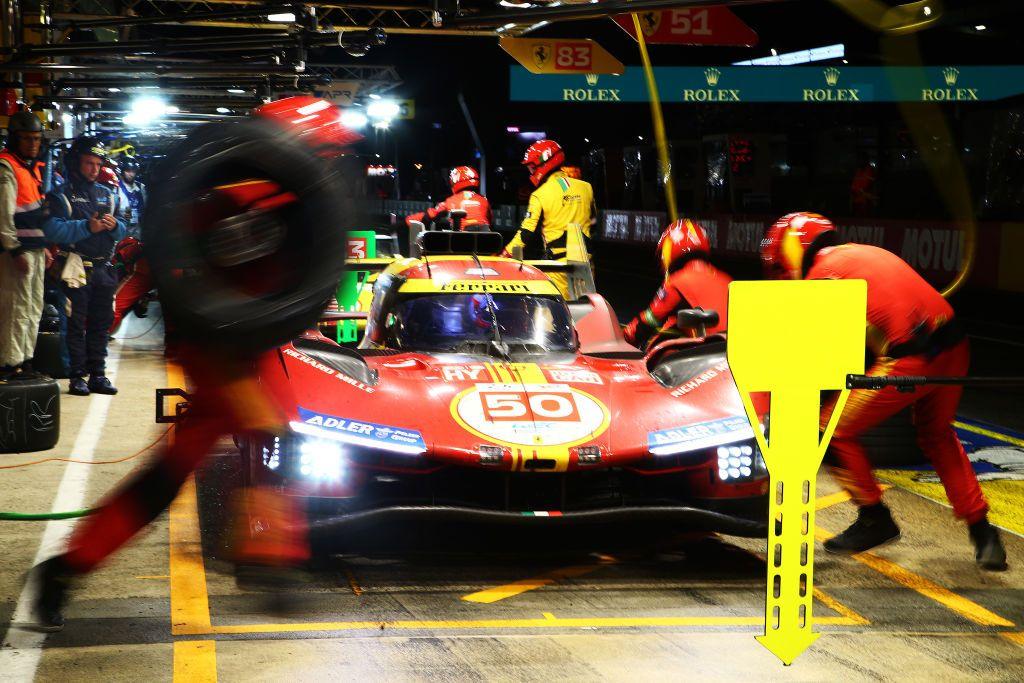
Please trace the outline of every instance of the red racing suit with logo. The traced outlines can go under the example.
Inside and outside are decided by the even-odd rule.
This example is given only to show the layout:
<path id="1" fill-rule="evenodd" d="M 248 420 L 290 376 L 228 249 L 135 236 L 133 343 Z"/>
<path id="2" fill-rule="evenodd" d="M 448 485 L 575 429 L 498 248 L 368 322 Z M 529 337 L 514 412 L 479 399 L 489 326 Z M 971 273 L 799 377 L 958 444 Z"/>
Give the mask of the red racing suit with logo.
<path id="1" fill-rule="evenodd" d="M 949 303 L 902 259 L 887 250 L 870 245 L 849 244 L 823 249 L 816 255 L 806 279 L 864 279 L 867 283 L 868 346 L 876 357 L 868 375 L 923 375 L 964 376 L 969 366 L 969 345 Z M 871 464 L 859 437 L 867 431 L 909 406 L 912 410 L 918 445 L 931 461 L 957 517 L 971 524 L 983 519 L 988 508 L 976 476 L 952 425 L 962 392 L 962 387 L 929 385 L 908 394 L 891 387 L 878 391 L 852 390 L 829 446 L 827 459 L 837 479 L 861 507 L 880 503 L 882 492 L 871 471 Z M 820 417 L 823 429 L 834 405 L 826 404 Z"/>
<path id="2" fill-rule="evenodd" d="M 411 221 L 421 221 L 425 223 L 429 223 L 440 217 L 446 215 L 452 210 L 462 210 L 466 212 L 466 216 L 461 222 L 461 229 L 492 225 L 492 215 L 491 208 L 487 198 L 473 190 L 454 193 L 436 206 L 419 213 L 409 215 L 406 219 L 407 224 Z"/>
<path id="3" fill-rule="evenodd" d="M 688 261 L 683 266 L 669 274 L 649 306 L 645 309 L 624 328 L 624 334 L 627 341 L 641 348 L 651 342 L 663 339 L 667 336 L 679 336 L 683 333 L 675 327 L 674 314 L 683 309 L 700 307 L 706 310 L 715 310 L 719 315 L 719 324 L 706 330 L 707 334 L 725 331 L 727 327 L 728 288 L 731 278 L 705 260 L 697 258 Z"/>

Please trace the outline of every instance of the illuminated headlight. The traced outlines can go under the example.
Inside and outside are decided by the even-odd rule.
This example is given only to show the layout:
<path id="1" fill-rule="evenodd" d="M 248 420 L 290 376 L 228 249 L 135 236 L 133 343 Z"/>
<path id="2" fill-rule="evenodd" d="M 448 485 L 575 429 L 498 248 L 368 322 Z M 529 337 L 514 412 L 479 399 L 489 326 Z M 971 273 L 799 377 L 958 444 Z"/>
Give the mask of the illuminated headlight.
<path id="1" fill-rule="evenodd" d="M 602 455 L 600 446 L 582 446 L 574 449 L 577 456 L 577 463 L 581 465 L 588 465 L 599 464 L 602 459 Z"/>
<path id="2" fill-rule="evenodd" d="M 324 440 L 303 440 L 299 446 L 299 471 L 301 475 L 317 480 L 336 481 L 340 479 L 343 471 L 343 455 L 341 446 L 336 442 Z"/>
<path id="3" fill-rule="evenodd" d="M 717 465 L 719 479 L 724 482 L 729 481 L 738 482 L 743 481 L 766 474 L 766 469 L 759 451 L 756 447 L 750 444 L 736 444 L 727 446 L 721 446 L 717 448 Z"/>
<path id="4" fill-rule="evenodd" d="M 281 442 L 279 437 L 274 437 L 272 443 L 262 448 L 263 463 L 269 470 L 277 470 L 280 465 L 281 459 Z"/>

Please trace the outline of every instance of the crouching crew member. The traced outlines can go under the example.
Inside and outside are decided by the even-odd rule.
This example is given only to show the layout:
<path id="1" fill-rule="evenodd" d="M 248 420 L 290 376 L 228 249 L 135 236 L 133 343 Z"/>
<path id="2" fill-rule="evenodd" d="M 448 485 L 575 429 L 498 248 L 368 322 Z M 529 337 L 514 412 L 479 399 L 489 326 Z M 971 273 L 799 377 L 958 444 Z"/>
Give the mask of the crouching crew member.
<path id="1" fill-rule="evenodd" d="M 466 214 L 459 225 L 461 231 L 482 231 L 489 230 L 492 218 L 491 208 L 488 199 L 479 193 L 480 181 L 478 172 L 470 166 L 461 166 L 452 169 L 449 178 L 452 194 L 436 206 L 419 213 L 409 215 L 406 219 L 407 225 L 413 221 L 423 222 L 428 229 L 433 222 L 448 217 L 452 210 L 464 210 Z"/>
<path id="2" fill-rule="evenodd" d="M 719 324 L 706 330 L 707 334 L 726 330 L 729 276 L 709 263 L 710 243 L 705 230 L 693 220 L 685 219 L 671 224 L 660 238 L 656 251 L 658 262 L 664 281 L 649 306 L 623 328 L 626 341 L 640 348 L 665 338 L 682 334 L 675 325 L 675 314 L 680 310 L 697 307 L 718 312 Z"/>
<path id="3" fill-rule="evenodd" d="M 51 230 L 69 226 L 88 226 L 91 235 L 62 246 L 68 257 L 62 275 L 64 290 L 72 308 L 68 323 L 67 343 L 71 362 L 69 394 L 83 396 L 93 393 L 116 394 L 117 390 L 105 375 L 108 335 L 113 316 L 113 301 L 118 279 L 111 262 L 115 246 L 125 235 L 125 223 L 117 218 L 118 209 L 115 196 L 110 189 L 96 181 L 107 158 L 107 151 L 96 138 L 82 137 L 73 143 L 66 157 L 67 182 L 56 191 L 66 199 L 71 208 L 70 218 L 52 216 L 47 220 Z"/>
<path id="4" fill-rule="evenodd" d="M 777 279 L 861 279 L 867 282 L 868 344 L 876 359 L 867 374 L 874 376 L 936 375 L 965 376 L 969 363 L 968 339 L 948 302 L 901 258 L 883 248 L 859 244 L 839 244 L 838 234 L 829 219 L 813 213 L 794 213 L 781 218 L 766 234 L 760 250 L 767 275 Z M 827 552 L 852 554 L 900 539 L 900 531 L 882 500 L 882 492 L 874 476 L 861 437 L 872 428 L 911 405 L 919 445 L 931 461 L 956 516 L 967 523 L 979 566 L 991 570 L 1006 569 L 1006 556 L 998 531 L 987 520 L 988 505 L 969 461 L 952 425 L 962 392 L 960 386 L 928 385 L 908 393 L 892 388 L 852 391 L 829 446 L 827 458 L 834 474 L 860 508 L 857 521 L 846 530 L 823 544 Z M 820 422 L 825 426 L 833 406 L 825 405 Z"/>

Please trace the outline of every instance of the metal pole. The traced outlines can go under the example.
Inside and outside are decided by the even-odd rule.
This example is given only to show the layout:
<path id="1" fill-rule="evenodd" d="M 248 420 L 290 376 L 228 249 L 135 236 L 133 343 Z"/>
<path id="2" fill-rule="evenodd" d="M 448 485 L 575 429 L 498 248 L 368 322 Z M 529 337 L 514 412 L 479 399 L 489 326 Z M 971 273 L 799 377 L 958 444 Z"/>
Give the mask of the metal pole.
<path id="1" fill-rule="evenodd" d="M 675 222 L 678 218 L 675 191 L 661 106 L 656 82 L 638 15 L 635 12 L 632 16 L 641 55 L 650 100 L 653 125 L 656 144 L 658 150 L 661 174 L 666 196 L 666 204 L 670 221 Z"/>
<path id="2" fill-rule="evenodd" d="M 478 133 L 462 92 L 460 91 L 457 96 L 460 107 L 465 118 L 471 134 L 480 156 L 480 178 L 481 182 L 480 189 L 482 195 L 486 196 L 487 192 L 486 183 L 487 166 L 486 159 L 486 154 L 481 140 Z"/>

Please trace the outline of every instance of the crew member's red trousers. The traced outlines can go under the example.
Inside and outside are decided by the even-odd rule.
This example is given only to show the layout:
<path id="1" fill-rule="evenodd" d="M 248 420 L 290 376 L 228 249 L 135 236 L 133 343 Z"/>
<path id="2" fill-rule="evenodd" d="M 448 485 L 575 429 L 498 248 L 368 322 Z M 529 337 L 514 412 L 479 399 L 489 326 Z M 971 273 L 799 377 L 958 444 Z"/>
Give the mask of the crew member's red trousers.
<path id="1" fill-rule="evenodd" d="M 891 387 L 876 391 L 852 390 L 829 447 L 832 473 L 860 507 L 881 502 L 882 492 L 871 470 L 871 465 L 860 439 L 861 435 L 911 405 L 918 445 L 930 460 L 944 487 L 955 514 L 969 524 L 979 521 L 985 516 L 988 506 L 975 474 L 953 427 L 953 423 L 962 392 L 962 387 L 930 385 L 917 388 L 914 392 L 901 392 Z M 969 346 L 966 340 L 930 360 L 922 354 L 898 359 L 881 358 L 866 373 L 872 376 L 905 375 L 964 376 L 969 366 Z M 822 428 L 833 410 L 829 404 L 822 413 Z"/>
<path id="2" fill-rule="evenodd" d="M 233 433 L 278 431 L 285 422 L 282 411 L 272 397 L 265 394 L 253 378 L 244 376 L 225 377 L 222 369 L 231 361 L 203 358 L 199 363 L 192 353 L 189 375 L 198 381 L 187 416 L 175 425 L 174 437 L 152 462 L 132 475 L 117 490 L 105 497 L 96 513 L 83 519 L 75 529 L 63 560 L 74 573 L 87 573 L 116 551 L 168 507 L 187 478 L 194 471 L 223 435 Z M 284 549 L 276 553 L 280 562 L 292 564 L 308 559 L 308 546 L 303 519 L 290 518 L 285 526 L 294 532 L 295 541 L 285 544 L 275 541 L 275 547 Z M 263 561 L 272 553 L 259 552 Z"/>
<path id="3" fill-rule="evenodd" d="M 154 287 L 152 276 L 146 259 L 140 258 L 134 265 L 134 270 L 120 284 L 116 292 L 114 302 L 114 317 L 109 332 L 112 334 L 116 332 L 124 318 L 136 303 Z"/>

